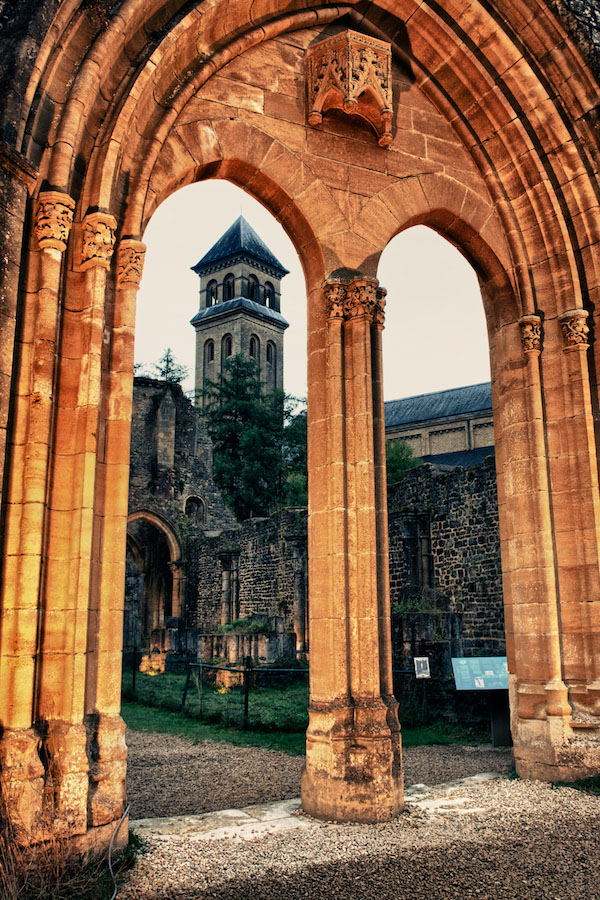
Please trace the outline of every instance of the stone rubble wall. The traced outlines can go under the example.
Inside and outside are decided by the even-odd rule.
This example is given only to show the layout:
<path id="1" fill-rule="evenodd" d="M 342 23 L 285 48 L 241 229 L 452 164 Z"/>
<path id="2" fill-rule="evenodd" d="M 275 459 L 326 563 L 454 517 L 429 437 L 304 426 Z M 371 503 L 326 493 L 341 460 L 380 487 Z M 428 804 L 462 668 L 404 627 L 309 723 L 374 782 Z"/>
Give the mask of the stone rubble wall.
<path id="1" fill-rule="evenodd" d="M 411 520 L 417 515 L 430 522 L 434 578 L 432 593 L 445 610 L 461 616 L 463 646 L 465 654 L 504 655 L 505 645 L 498 518 L 494 461 L 490 459 L 471 469 L 458 468 L 448 472 L 438 472 L 430 466 L 423 466 L 408 473 L 403 482 L 390 494 L 389 513 L 391 601 L 393 606 L 414 579 L 411 564 L 413 538 Z M 226 531 L 218 537 L 200 538 L 191 549 L 193 572 L 188 572 L 188 580 L 197 581 L 197 601 L 188 611 L 188 624 L 206 632 L 217 631 L 221 620 L 221 554 L 239 552 L 240 618 L 252 615 L 278 615 L 286 618 L 291 629 L 293 604 L 293 558 L 291 542 L 306 534 L 306 515 L 301 510 L 283 510 L 269 518 L 247 520 L 236 532 Z"/>
<path id="2" fill-rule="evenodd" d="M 409 472 L 403 481 L 391 494 L 389 500 L 390 572 L 392 610 L 402 596 L 407 584 L 416 583 L 410 564 L 411 519 L 418 515 L 422 523 L 429 528 L 433 571 L 432 593 L 435 597 L 435 605 L 461 615 L 464 655 L 504 655 L 505 641 L 496 477 L 493 458 L 489 458 L 471 469 L 457 468 L 447 472 L 438 472 L 430 466 L 423 466 Z"/>

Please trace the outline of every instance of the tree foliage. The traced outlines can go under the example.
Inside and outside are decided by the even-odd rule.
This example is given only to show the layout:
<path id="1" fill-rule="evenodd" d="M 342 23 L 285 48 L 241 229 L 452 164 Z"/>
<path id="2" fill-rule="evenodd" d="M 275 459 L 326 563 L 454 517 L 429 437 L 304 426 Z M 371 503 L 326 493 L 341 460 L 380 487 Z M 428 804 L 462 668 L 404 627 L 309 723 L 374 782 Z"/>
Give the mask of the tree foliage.
<path id="1" fill-rule="evenodd" d="M 392 486 L 400 482 L 409 470 L 421 465 L 421 460 L 415 456 L 410 446 L 404 440 L 398 439 L 386 441 L 386 457 L 387 479 L 388 486 Z"/>
<path id="2" fill-rule="evenodd" d="M 256 363 L 236 354 L 225 362 L 221 379 L 217 382 L 210 382 L 205 392 L 205 413 L 208 430 L 214 445 L 213 476 L 223 495 L 225 501 L 239 519 L 270 514 L 281 502 L 284 481 L 283 444 L 284 398 L 282 392 L 264 393 Z"/>
<path id="3" fill-rule="evenodd" d="M 292 411 L 293 404 L 299 402 L 287 397 L 284 412 L 283 454 L 285 470 L 284 475 L 284 492 L 283 501 L 285 506 L 292 507 L 306 507 L 308 503 L 307 446 L 307 416 L 305 403 L 300 410 Z"/>
<path id="4" fill-rule="evenodd" d="M 156 376 L 161 379 L 173 383 L 179 383 L 187 377 L 189 371 L 187 366 L 177 363 L 170 347 L 166 349 L 158 362 L 153 364 L 153 368 Z"/>

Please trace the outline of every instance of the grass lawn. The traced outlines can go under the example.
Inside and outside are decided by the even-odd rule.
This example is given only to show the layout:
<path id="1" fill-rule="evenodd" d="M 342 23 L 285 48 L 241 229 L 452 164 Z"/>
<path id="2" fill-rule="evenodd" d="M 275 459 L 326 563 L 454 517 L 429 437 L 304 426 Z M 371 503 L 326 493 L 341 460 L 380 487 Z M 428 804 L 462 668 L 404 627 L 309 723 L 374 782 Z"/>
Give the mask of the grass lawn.
<path id="1" fill-rule="evenodd" d="M 176 711 L 149 707 L 136 702 L 123 701 L 121 713 L 127 726 L 135 731 L 166 733 L 197 741 L 208 740 L 230 743 L 236 746 L 250 746 L 281 750 L 291 755 L 303 755 L 305 751 L 305 736 L 304 729 L 298 731 L 254 730 L 244 730 L 212 723 L 205 723 Z M 402 730 L 402 741 L 404 747 L 438 744 L 465 744 L 489 741 L 489 734 L 461 727 L 438 723 L 432 725 Z"/>

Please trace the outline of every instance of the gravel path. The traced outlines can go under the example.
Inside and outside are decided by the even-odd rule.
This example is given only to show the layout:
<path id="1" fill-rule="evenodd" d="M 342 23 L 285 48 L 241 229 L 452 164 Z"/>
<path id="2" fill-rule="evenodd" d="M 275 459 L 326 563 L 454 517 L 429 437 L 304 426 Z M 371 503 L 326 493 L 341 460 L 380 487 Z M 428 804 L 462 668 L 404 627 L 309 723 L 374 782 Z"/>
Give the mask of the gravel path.
<path id="1" fill-rule="evenodd" d="M 300 793 L 300 776 L 304 757 L 293 757 L 278 751 L 234 747 L 228 744 L 206 741 L 196 744 L 189 740 L 162 734 L 150 734 L 128 731 L 128 798 L 131 805 L 131 819 L 139 818 L 193 814 L 297 797 Z M 435 784 L 486 771 L 509 771 L 512 765 L 510 751 L 483 746 L 463 747 L 453 745 L 409 748 L 404 751 L 405 783 Z"/>
<path id="2" fill-rule="evenodd" d="M 139 857 L 129 882 L 120 888 L 119 900 L 332 900 L 444 900 L 448 898 L 495 900 L 594 900 L 600 899 L 600 859 L 598 848 L 600 829 L 600 799 L 568 788 L 555 789 L 542 783 L 503 779 L 468 787 L 454 786 L 443 803 L 424 808 L 412 805 L 397 819 L 384 825 L 358 826 L 321 823 L 318 827 L 268 835 L 248 841 L 221 840 L 203 841 L 179 837 L 151 838 L 149 852 Z"/>

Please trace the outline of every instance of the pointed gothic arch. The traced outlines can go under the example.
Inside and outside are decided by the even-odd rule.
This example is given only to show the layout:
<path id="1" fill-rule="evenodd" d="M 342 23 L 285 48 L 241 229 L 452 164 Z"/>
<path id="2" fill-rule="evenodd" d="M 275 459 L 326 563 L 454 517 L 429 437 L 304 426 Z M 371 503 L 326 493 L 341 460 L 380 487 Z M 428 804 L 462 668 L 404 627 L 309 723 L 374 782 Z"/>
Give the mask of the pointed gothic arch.
<path id="1" fill-rule="evenodd" d="M 8 625 L 0 635 L 2 754 L 14 736 L 31 765 L 1 766 L 10 818 L 35 822 L 35 798 L 45 795 L 33 722 L 42 720 L 70 746 L 64 774 L 77 789 L 58 796 L 57 827 L 72 835 L 109 827 L 122 812 L 125 756 L 114 671 L 118 670 L 127 502 L 128 438 L 135 296 L 143 265 L 143 228 L 160 202 L 181 185 L 207 177 L 225 177 L 252 193 L 279 218 L 297 249 L 306 274 L 309 318 L 310 547 L 312 696 L 303 795 L 304 808 L 318 816 L 367 821 L 393 816 L 402 805 L 399 733 L 391 688 L 385 550 L 385 502 L 379 342 L 384 296 L 374 278 L 379 254 L 392 235 L 425 215 L 475 259 L 481 270 L 494 364 L 507 630 L 511 636 L 511 699 L 518 770 L 524 776 L 567 779 L 600 770 L 600 744 L 581 724 L 600 723 L 599 490 L 592 404 L 598 405 L 600 262 L 597 233 L 600 147 L 594 128 L 598 83 L 568 27 L 540 0 L 500 0 L 491 6 L 477 0 L 457 17 L 447 0 L 374 2 L 366 12 L 322 4 L 227 5 L 228 32 L 223 34 L 223 0 L 206 5 L 202 18 L 178 1 L 126 0 L 102 27 L 79 0 L 52 6 L 43 0 L 30 5 L 41 34 L 39 50 L 20 54 L 27 71 L 25 90 L 6 90 L 2 122 L 11 141 L 2 169 L 17 198 L 6 224 L 14 238 L 13 267 L 27 273 L 27 289 L 20 292 L 12 271 L 1 355 L 7 383 L 13 378 L 10 409 L 0 423 L 8 438 L 5 474 L 2 610 Z M 334 119 L 317 131 L 304 121 L 304 49 L 322 39 L 324 27 L 345 15 L 353 27 L 390 43 L 396 99 L 411 116 L 398 117 L 387 150 Z M 44 620 L 51 597 L 60 604 L 66 628 L 33 651 L 24 608 Z M 265 49 L 290 86 L 285 101 L 271 91 L 260 61 Z M 99 763 L 91 772 L 84 725 L 88 725 Z M 231 77 L 240 59 L 256 83 Z M 280 37 L 293 32 L 295 50 L 283 53 Z M 217 73 L 223 88 L 217 101 L 208 86 Z M 72 610 L 88 608 L 93 615 L 75 619 Z M 12 370 L 17 306 L 19 326 Z"/>

